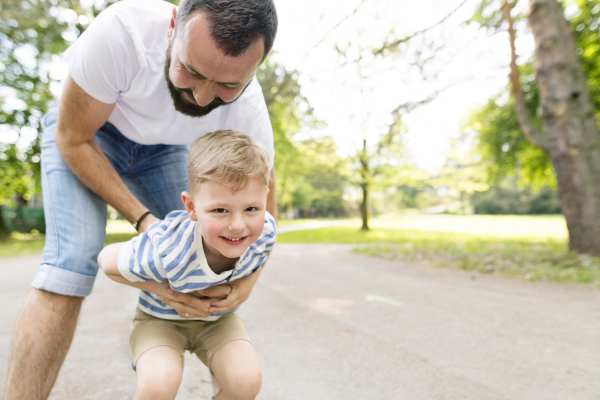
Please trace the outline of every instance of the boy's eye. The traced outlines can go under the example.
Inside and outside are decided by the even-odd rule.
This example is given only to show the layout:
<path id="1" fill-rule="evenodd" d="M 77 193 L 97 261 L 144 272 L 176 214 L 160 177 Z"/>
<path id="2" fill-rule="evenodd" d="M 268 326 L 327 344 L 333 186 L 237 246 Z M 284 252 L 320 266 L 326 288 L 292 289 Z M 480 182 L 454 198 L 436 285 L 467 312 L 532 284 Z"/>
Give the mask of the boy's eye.
<path id="1" fill-rule="evenodd" d="M 250 211 L 255 211 L 258 209 L 255 207 L 249 207 L 244 211 L 252 212 Z"/>
<path id="2" fill-rule="evenodd" d="M 227 212 L 227 210 L 223 208 L 218 208 L 214 210 L 214 212 L 219 213 L 223 213 Z"/>

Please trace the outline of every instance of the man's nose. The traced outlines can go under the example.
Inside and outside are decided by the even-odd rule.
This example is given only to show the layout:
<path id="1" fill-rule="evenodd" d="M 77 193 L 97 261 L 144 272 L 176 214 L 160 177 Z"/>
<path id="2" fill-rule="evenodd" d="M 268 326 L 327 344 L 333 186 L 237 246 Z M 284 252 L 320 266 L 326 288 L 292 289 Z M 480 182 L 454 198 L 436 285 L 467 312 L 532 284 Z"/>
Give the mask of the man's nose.
<path id="1" fill-rule="evenodd" d="M 215 98 L 215 94 L 213 91 L 213 84 L 207 81 L 199 82 L 199 85 L 194 88 L 193 92 L 194 98 L 198 104 L 198 105 L 202 106 L 206 106 L 212 102 Z"/>

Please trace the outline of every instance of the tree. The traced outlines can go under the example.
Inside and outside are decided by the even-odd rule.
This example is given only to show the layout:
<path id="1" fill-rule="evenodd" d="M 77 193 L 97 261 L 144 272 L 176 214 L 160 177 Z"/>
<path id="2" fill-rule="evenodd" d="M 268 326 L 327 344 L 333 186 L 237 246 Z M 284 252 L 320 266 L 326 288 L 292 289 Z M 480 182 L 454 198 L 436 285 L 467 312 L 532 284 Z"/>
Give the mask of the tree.
<path id="1" fill-rule="evenodd" d="M 367 139 L 363 139 L 363 145 L 354 158 L 356 164 L 357 178 L 354 183 L 361 188 L 362 198 L 360 208 L 362 221 L 361 230 L 366 231 L 370 229 L 368 224 L 369 218 L 369 202 L 370 193 L 374 190 L 407 185 L 414 185 L 416 181 L 423 179 L 423 171 L 416 168 L 413 163 L 404 144 L 404 135 L 407 131 L 406 125 L 402 120 L 402 115 L 418 105 L 412 104 L 399 106 L 393 113 L 393 122 L 387 127 L 387 131 L 380 137 L 376 145 L 370 148 L 367 144 Z"/>
<path id="2" fill-rule="evenodd" d="M 537 112 L 540 118 L 542 130 L 537 127 L 527 106 L 521 85 L 515 45 L 516 33 L 512 12 L 517 0 L 511 2 L 503 1 L 500 8 L 488 12 L 492 17 L 481 20 L 483 27 L 498 26 L 499 17 L 506 22 L 511 48 L 510 81 L 515 104 L 516 117 L 520 128 L 528 141 L 548 154 L 555 172 L 563 211 L 569 232 L 569 248 L 574 251 L 600 255 L 600 186 L 596 184 L 600 171 L 600 135 L 596 118 L 596 110 L 591 99 L 581 61 L 577 54 L 576 42 L 569 23 L 565 20 L 563 7 L 555 0 L 529 0 L 527 18 L 535 43 L 535 75 L 539 93 L 539 106 Z M 481 11 L 493 6 L 493 1 L 486 0 L 481 3 Z"/>
<path id="3" fill-rule="evenodd" d="M 289 71 L 275 61 L 276 55 L 271 55 L 261 66 L 257 73 L 257 78 L 261 84 L 273 129 L 275 153 L 275 166 L 277 178 L 277 198 L 281 209 L 286 208 L 289 213 L 293 207 L 294 192 L 302 186 L 303 180 L 303 174 L 310 161 L 299 149 L 293 137 L 300 132 L 302 128 L 311 128 L 316 126 L 319 122 L 313 117 L 311 108 L 307 100 L 301 93 L 298 81 L 299 77 L 297 71 Z"/>
<path id="4" fill-rule="evenodd" d="M 508 85 L 504 90 L 493 97 L 483 106 L 472 109 L 467 116 L 462 128 L 464 132 L 475 133 L 474 151 L 479 154 L 481 167 L 485 169 L 488 183 L 496 187 L 506 178 L 515 179 L 521 184 L 540 188 L 545 186 L 556 187 L 556 181 L 548 154 L 528 142 L 522 133 L 516 117 L 514 98 Z M 523 96 L 528 110 L 532 116 L 532 120 L 536 127 L 541 127 L 541 121 L 535 115 L 535 111 L 539 103 L 538 91 L 534 79 L 532 62 L 521 68 L 521 73 L 526 83 L 523 87 Z"/>

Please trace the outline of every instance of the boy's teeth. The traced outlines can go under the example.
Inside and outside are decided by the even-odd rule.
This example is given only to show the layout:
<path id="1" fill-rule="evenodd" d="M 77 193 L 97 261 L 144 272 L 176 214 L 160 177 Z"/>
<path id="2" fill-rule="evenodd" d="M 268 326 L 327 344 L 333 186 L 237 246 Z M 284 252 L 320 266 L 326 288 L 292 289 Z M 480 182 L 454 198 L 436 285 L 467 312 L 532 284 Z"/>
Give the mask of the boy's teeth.
<path id="1" fill-rule="evenodd" d="M 238 241 L 242 239 L 243 238 L 236 238 L 238 239 L 234 238 L 231 238 L 225 237 L 229 240 L 234 241 Z"/>

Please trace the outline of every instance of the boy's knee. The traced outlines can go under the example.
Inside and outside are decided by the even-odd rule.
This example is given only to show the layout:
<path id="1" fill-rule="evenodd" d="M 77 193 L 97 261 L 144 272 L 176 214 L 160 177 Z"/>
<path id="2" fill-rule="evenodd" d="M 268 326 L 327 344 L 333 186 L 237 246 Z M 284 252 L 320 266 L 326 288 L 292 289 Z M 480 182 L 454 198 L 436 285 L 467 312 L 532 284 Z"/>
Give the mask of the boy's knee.
<path id="1" fill-rule="evenodd" d="M 138 380 L 136 390 L 136 400 L 144 400 L 148 399 L 157 400 L 170 400 L 175 399 L 177 392 L 181 382 L 181 375 L 177 372 L 170 372 L 162 370 L 161 373 L 148 373 L 143 377 L 138 376 Z"/>
<path id="2" fill-rule="evenodd" d="M 232 398 L 238 400 L 254 400 L 260 391 L 262 384 L 262 375 L 259 367 L 256 369 L 252 370 L 230 376 L 228 378 L 222 389 Z"/>

